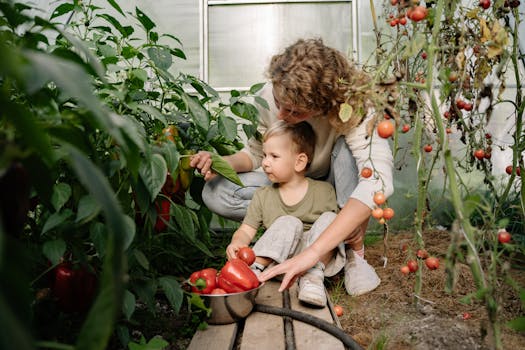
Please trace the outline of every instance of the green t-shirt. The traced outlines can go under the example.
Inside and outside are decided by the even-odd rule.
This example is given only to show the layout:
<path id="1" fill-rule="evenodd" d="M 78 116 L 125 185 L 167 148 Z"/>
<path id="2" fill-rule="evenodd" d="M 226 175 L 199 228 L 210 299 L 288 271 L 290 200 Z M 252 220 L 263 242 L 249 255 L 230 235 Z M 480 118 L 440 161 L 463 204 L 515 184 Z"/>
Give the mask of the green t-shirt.
<path id="1" fill-rule="evenodd" d="M 262 226 L 266 229 L 279 217 L 289 215 L 296 217 L 303 222 L 305 231 L 310 229 L 312 225 L 319 217 L 323 212 L 338 212 L 335 189 L 330 183 L 307 178 L 308 182 L 308 189 L 303 199 L 296 204 L 291 206 L 286 205 L 282 200 L 279 193 L 278 185 L 274 184 L 263 187 L 256 190 L 248 208 L 247 213 L 243 221 L 243 223 L 257 229 Z"/>

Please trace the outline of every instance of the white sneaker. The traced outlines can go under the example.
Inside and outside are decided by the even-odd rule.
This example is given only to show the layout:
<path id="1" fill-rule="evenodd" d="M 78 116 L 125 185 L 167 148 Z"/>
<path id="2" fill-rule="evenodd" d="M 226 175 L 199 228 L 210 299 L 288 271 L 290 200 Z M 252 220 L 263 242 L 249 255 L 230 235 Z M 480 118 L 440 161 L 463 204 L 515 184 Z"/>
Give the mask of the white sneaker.
<path id="1" fill-rule="evenodd" d="M 322 267 L 319 263 L 313 267 L 306 272 L 299 280 L 299 287 L 298 298 L 299 300 L 308 304 L 320 307 L 326 306 L 327 300 L 324 284 L 324 273 Z"/>
<path id="2" fill-rule="evenodd" d="M 345 277 L 344 284 L 345 282 L 345 287 L 349 295 L 356 296 L 364 294 L 373 290 L 378 287 L 381 281 L 374 268 L 367 263 L 365 259 L 356 254 L 351 248 L 346 251 L 347 256 L 347 260 L 344 267 Z"/>
<path id="3" fill-rule="evenodd" d="M 259 263 L 255 262 L 250 266 L 250 267 L 253 272 L 254 272 L 257 277 L 264 271 L 266 267 Z"/>

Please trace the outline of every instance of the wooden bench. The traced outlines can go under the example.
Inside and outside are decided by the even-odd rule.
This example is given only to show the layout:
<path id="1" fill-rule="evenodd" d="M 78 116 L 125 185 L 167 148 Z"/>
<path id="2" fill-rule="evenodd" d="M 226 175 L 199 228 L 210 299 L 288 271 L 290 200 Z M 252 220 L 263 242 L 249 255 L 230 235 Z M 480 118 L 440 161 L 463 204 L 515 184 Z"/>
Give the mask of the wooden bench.
<path id="1" fill-rule="evenodd" d="M 334 350 L 345 349 L 344 345 L 337 337 L 309 324 L 295 320 L 289 317 L 260 312 L 256 309 L 244 320 L 236 323 L 224 325 L 209 325 L 207 329 L 196 332 L 187 350 L 203 350 L 212 349 L 223 350 L 238 349 L 242 350 L 263 349 L 282 350 L 292 348 L 299 350 L 318 350 L 327 349 Z M 269 281 L 260 290 L 256 299 L 256 304 L 272 307 L 287 308 L 305 313 L 319 318 L 341 327 L 338 319 L 334 312 L 330 300 L 327 307 L 321 309 L 309 307 L 301 304 L 297 298 L 297 286 L 291 288 L 288 293 L 278 293 L 279 282 Z M 295 345 L 290 348 L 290 341 Z"/>

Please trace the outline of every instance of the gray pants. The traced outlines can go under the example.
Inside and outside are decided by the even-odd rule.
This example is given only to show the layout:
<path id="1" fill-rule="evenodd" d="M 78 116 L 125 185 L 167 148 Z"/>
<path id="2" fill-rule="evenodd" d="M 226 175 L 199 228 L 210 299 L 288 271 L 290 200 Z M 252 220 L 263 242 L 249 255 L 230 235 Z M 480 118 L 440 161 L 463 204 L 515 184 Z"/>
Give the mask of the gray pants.
<path id="1" fill-rule="evenodd" d="M 242 221 L 245 217 L 248 205 L 251 200 L 256 189 L 271 183 L 263 172 L 257 171 L 240 173 L 239 176 L 245 187 L 241 187 L 220 176 L 216 176 L 213 180 L 207 182 L 204 187 L 202 195 L 203 200 L 207 207 L 213 212 L 223 217 L 237 221 Z M 330 182 L 335 187 L 338 206 L 343 207 L 358 184 L 358 171 L 355 159 L 342 136 L 337 141 L 333 148 L 331 158 L 331 169 L 326 181 Z"/>
<path id="2" fill-rule="evenodd" d="M 310 230 L 303 232 L 303 224 L 298 218 L 291 216 L 281 216 L 273 223 L 257 241 L 253 247 L 256 256 L 269 258 L 279 263 L 299 253 L 314 242 L 319 236 L 332 222 L 335 218 L 336 214 L 332 212 L 325 212 L 315 221 Z M 344 243 L 340 243 L 333 257 L 324 269 L 325 276 L 329 277 L 338 273 L 344 266 L 346 257 Z"/>

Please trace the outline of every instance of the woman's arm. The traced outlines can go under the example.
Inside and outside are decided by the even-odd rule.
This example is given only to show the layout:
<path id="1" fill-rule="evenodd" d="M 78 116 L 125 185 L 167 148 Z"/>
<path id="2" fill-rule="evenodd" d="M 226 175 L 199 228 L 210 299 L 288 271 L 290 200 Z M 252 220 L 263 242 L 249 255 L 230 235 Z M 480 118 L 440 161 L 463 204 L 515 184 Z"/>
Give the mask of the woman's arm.
<path id="1" fill-rule="evenodd" d="M 260 281 L 266 281 L 280 274 L 284 274 L 283 280 L 279 289 L 281 291 L 290 287 L 295 279 L 300 275 L 316 264 L 323 256 L 333 250 L 338 244 L 342 242 L 366 220 L 370 217 L 371 210 L 368 206 L 356 199 L 350 198 L 333 221 L 312 245 L 299 254 L 287 260 L 280 264 L 266 270 L 259 276 Z"/>

